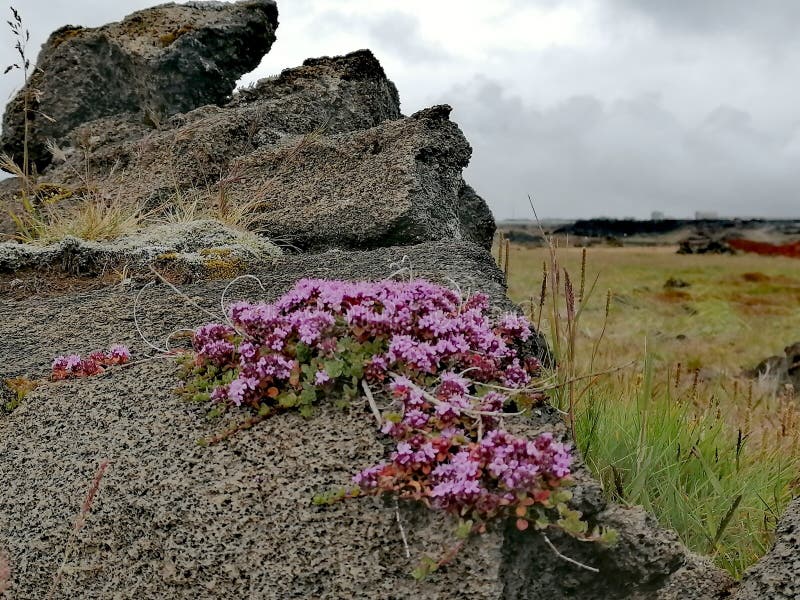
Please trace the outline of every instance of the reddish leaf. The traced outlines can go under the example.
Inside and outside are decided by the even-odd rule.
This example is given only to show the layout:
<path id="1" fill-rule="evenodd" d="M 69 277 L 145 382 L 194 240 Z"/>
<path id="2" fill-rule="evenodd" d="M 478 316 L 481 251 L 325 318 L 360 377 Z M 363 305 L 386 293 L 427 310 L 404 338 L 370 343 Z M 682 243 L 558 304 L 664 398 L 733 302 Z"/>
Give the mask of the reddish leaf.
<path id="1" fill-rule="evenodd" d="M 534 493 L 534 498 L 536 502 L 542 503 L 546 502 L 549 498 L 552 493 L 548 490 L 541 490 Z"/>

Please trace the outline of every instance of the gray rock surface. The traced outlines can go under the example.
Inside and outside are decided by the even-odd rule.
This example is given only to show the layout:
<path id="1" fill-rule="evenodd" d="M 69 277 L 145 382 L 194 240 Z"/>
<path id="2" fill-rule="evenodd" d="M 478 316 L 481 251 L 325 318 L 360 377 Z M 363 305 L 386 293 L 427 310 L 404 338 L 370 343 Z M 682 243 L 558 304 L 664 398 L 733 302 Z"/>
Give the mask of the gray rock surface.
<path id="1" fill-rule="evenodd" d="M 108 242 L 86 241 L 71 237 L 50 245 L 40 245 L 0 242 L 0 273 L 11 273 L 27 270 L 47 270 L 54 269 L 77 275 L 95 275 L 112 268 L 146 268 L 152 264 L 184 272 L 187 279 L 227 276 L 231 277 L 255 264 L 261 263 L 281 254 L 281 249 L 264 238 L 249 232 L 233 229 L 215 221 L 202 220 L 183 223 L 166 224 L 149 227 L 135 234 L 127 235 Z"/>
<path id="2" fill-rule="evenodd" d="M 17 198 L 20 188 L 20 180 L 16 177 L 10 177 L 0 181 L 0 241 L 11 238 L 16 233 L 16 229 L 13 221 L 10 217 L 10 212 L 19 212 L 21 207 Z"/>
<path id="3" fill-rule="evenodd" d="M 0 337 L 16 336 L 17 344 L 0 346 L 0 376 L 43 373 L 55 353 L 89 351 L 118 341 L 131 345 L 135 363 L 95 378 L 44 384 L 0 422 L 0 532 L 14 562 L 13 598 L 40 598 L 59 563 L 76 514 L 99 460 L 112 460 L 85 528 L 77 535 L 56 598 L 421 598 L 425 599 L 598 598 L 721 598 L 730 581 L 719 572 L 691 554 L 639 510 L 605 506 L 599 487 L 581 466 L 576 473 L 575 503 L 591 520 L 618 527 L 622 541 L 613 551 L 552 537 L 562 552 L 603 569 L 598 577 L 558 558 L 536 535 L 499 527 L 473 540 L 450 565 L 419 584 L 408 575 L 422 552 L 437 552 L 453 544 L 452 522 L 426 509 L 401 503 L 400 511 L 413 559 L 406 559 L 392 503 L 363 498 L 326 507 L 312 506 L 313 494 L 346 484 L 353 472 L 382 458 L 386 452 L 364 405 L 342 410 L 324 402 L 309 421 L 291 413 L 273 418 L 218 445 L 200 448 L 195 441 L 223 429 L 224 423 L 205 421 L 201 407 L 184 403 L 170 392 L 177 380 L 172 362 L 151 354 L 134 329 L 132 310 L 137 290 L 117 288 L 39 300 L 23 312 L 11 303 L 0 305 Z M 467 290 L 488 292 L 497 310 L 514 309 L 504 296 L 503 277 L 487 252 L 468 242 L 451 242 L 359 252 L 334 252 L 313 256 L 284 256 L 256 271 L 266 291 L 250 280 L 239 281 L 227 298 L 275 298 L 300 277 L 363 278 L 422 276 Z M 170 332 L 210 320 L 205 310 L 217 312 L 224 281 L 181 286 L 191 304 L 160 285 L 143 291 L 137 313 L 142 331 L 159 345 Z M 532 435 L 545 428 L 566 437 L 566 427 L 556 411 L 544 406 L 528 420 L 512 424 L 515 432 Z M 694 595 L 674 596 L 660 592 L 680 580 Z"/>
<path id="4" fill-rule="evenodd" d="M 490 248 L 496 229 L 496 223 L 483 198 L 479 196 L 473 188 L 462 180 L 462 184 L 459 190 L 457 210 L 464 238 L 484 246 Z"/>
<path id="5" fill-rule="evenodd" d="M 577 568 L 565 561 L 556 559 L 542 538 L 531 540 L 509 523 L 502 572 L 505 582 L 503 599 L 532 600 L 541 598 L 595 600 L 707 600 L 727 597 L 733 582 L 728 575 L 713 565 L 710 560 L 688 553 L 674 533 L 660 529 L 654 518 L 639 508 L 626 508 L 614 505 L 604 507 L 602 503 L 595 503 L 595 511 L 588 512 L 595 522 L 617 529 L 621 539 L 615 547 L 605 549 L 579 542 L 564 535 L 548 534 L 561 553 L 586 565 L 599 569 L 599 574 Z"/>
<path id="6" fill-rule="evenodd" d="M 734 600 L 787 600 L 800 598 L 800 497 L 793 500 L 780 519 L 775 534 L 775 542 L 770 552 L 746 572 L 738 589 L 733 596 Z"/>
<path id="7" fill-rule="evenodd" d="M 207 104 L 220 104 L 226 101 L 240 76 L 254 69 L 275 40 L 277 9 L 274 0 L 244 0 L 236 3 L 210 2 L 171 3 L 133 13 L 122 21 L 96 28 L 64 27 L 54 32 L 43 46 L 27 91 L 23 90 L 8 104 L 3 121 L 2 150 L 21 162 L 24 124 L 24 95 L 34 98 L 28 112 L 31 124 L 30 157 L 41 169 L 51 160 L 44 144 L 48 138 L 59 139 L 79 125 L 98 118 L 123 113 L 136 113 L 155 123 L 172 114 L 188 111 Z M 42 118 L 42 112 L 52 119 Z"/>

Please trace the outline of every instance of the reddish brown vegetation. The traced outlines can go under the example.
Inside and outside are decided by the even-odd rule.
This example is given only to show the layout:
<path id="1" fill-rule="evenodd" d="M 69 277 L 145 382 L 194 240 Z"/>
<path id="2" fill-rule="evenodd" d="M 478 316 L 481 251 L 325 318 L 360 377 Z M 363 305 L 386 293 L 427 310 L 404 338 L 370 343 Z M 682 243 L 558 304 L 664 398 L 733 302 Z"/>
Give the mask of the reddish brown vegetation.
<path id="1" fill-rule="evenodd" d="M 672 289 L 668 289 L 663 291 L 655 295 L 660 300 L 666 302 L 681 302 L 691 300 L 692 296 L 687 292 L 680 290 Z"/>
<path id="2" fill-rule="evenodd" d="M 774 244 L 741 239 L 733 239 L 728 241 L 729 246 L 734 249 L 739 251 L 750 252 L 763 255 L 776 256 L 785 256 L 795 258 L 800 258 L 800 241 L 793 242 L 785 244 Z"/>
<path id="3" fill-rule="evenodd" d="M 748 282 L 765 282 L 770 280 L 769 276 L 763 273 L 759 272 L 747 272 L 742 274 L 743 279 Z"/>

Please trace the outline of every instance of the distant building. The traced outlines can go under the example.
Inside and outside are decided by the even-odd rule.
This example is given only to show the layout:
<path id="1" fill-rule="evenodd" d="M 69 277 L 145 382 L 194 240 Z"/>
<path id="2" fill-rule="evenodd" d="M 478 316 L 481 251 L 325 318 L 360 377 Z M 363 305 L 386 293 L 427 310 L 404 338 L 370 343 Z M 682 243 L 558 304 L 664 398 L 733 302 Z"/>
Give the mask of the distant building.
<path id="1" fill-rule="evenodd" d="M 695 211 L 695 220 L 713 220 L 719 218 L 718 213 L 713 211 Z"/>
<path id="2" fill-rule="evenodd" d="M 652 211 L 651 214 L 651 220 L 656 221 L 660 221 L 665 219 L 665 215 L 663 212 L 659 211 Z"/>

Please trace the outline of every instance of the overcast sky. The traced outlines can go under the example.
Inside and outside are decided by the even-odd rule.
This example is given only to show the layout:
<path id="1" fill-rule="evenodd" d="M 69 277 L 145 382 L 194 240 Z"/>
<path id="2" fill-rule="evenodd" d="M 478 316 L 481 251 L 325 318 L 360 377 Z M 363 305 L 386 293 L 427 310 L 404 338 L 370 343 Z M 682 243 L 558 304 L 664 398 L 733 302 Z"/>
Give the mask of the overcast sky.
<path id="1" fill-rule="evenodd" d="M 528 218 L 527 194 L 533 196 L 540 217 L 647 216 L 655 210 L 674 216 L 690 216 L 698 209 L 728 216 L 800 217 L 800 0 L 480 0 L 278 0 L 280 24 L 275 45 L 256 71 L 243 79 L 245 83 L 301 63 L 306 57 L 341 54 L 364 47 L 372 49 L 399 90 L 405 115 L 432 104 L 448 102 L 475 150 L 466 178 L 486 198 L 498 218 Z M 19 0 L 16 4 L 31 30 L 35 52 L 50 31 L 64 24 L 96 26 L 158 2 L 145 0 Z M 0 80 L 0 91 L 5 99 L 17 83 L 12 74 Z M 10 37 L 3 31 L 7 57 L 12 58 Z"/>

